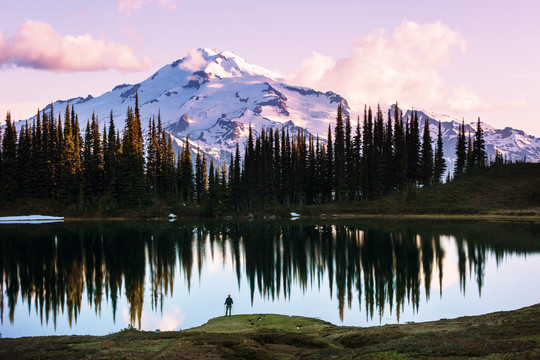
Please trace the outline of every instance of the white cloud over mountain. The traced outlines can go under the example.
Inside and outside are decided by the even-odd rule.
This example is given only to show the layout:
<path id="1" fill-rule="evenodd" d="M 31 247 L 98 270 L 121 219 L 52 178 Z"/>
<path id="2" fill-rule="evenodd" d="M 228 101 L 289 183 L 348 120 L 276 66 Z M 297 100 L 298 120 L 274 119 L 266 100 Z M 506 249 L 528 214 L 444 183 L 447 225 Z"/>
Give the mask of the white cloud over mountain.
<path id="1" fill-rule="evenodd" d="M 359 107 L 366 103 L 371 104 L 379 102 L 385 104 L 392 103 L 398 100 L 405 104 L 412 104 L 426 108 L 443 109 L 455 112 L 487 111 L 494 106 L 464 86 L 454 87 L 448 84 L 440 73 L 456 55 L 465 55 L 466 41 L 462 35 L 440 22 L 421 24 L 405 20 L 389 37 L 381 28 L 366 36 L 359 38 L 354 42 L 351 55 L 335 61 L 331 58 L 315 52 L 303 61 L 299 69 L 291 77 L 291 82 L 318 89 L 330 89 L 346 97 L 353 106 Z"/>

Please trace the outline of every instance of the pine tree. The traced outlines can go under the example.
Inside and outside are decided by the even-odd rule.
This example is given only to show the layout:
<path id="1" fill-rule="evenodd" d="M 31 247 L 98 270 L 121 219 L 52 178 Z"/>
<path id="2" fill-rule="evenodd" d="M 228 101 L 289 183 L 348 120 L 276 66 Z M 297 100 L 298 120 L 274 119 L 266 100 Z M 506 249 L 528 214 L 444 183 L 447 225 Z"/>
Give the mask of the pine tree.
<path id="1" fill-rule="evenodd" d="M 341 103 L 338 107 L 336 121 L 334 140 L 333 158 L 334 174 L 333 178 L 336 197 L 336 200 L 343 200 L 346 196 L 346 165 L 345 142 L 345 134 Z"/>
<path id="2" fill-rule="evenodd" d="M 352 128 L 350 116 L 347 116 L 345 122 L 345 185 L 344 187 L 346 191 L 348 200 L 354 200 L 354 192 L 355 188 L 354 184 L 355 174 L 355 160 L 354 145 L 354 141 L 352 133 Z"/>
<path id="3" fill-rule="evenodd" d="M 456 161 L 454 169 L 454 178 L 458 178 L 464 175 L 467 156 L 467 147 L 465 135 L 465 127 L 463 119 L 462 124 L 458 126 L 458 131 L 455 155 L 456 153 Z"/>
<path id="4" fill-rule="evenodd" d="M 420 172 L 419 177 L 420 183 L 424 186 L 430 186 L 433 176 L 433 154 L 430 131 L 429 120 L 426 116 L 424 123 L 424 127 L 422 143 L 420 163 Z"/>
<path id="5" fill-rule="evenodd" d="M 319 204 L 322 203 L 324 191 L 323 187 L 325 176 L 325 159 L 326 157 L 324 144 L 321 143 L 317 134 L 315 142 L 316 150 L 315 148 L 316 155 L 315 164 L 316 162 L 315 169 L 316 177 L 314 182 L 315 202 Z"/>
<path id="6" fill-rule="evenodd" d="M 118 183 L 117 185 L 119 168 L 120 150 L 120 144 L 117 140 L 114 122 L 113 113 L 111 110 L 110 114 L 108 131 L 106 136 L 107 142 L 104 141 L 104 191 L 109 194 L 114 198 L 118 198 Z"/>
<path id="7" fill-rule="evenodd" d="M 474 162 L 473 151 L 472 140 L 470 131 L 469 130 L 468 136 L 467 147 L 467 151 L 465 169 L 465 173 L 470 173 L 474 168 Z"/>
<path id="8" fill-rule="evenodd" d="M 82 185 L 84 194 L 86 199 L 92 196 L 93 191 L 92 184 L 92 167 L 93 161 L 92 156 L 92 134 L 89 120 L 87 121 L 85 133 L 84 143 L 82 157 Z"/>
<path id="9" fill-rule="evenodd" d="M 390 109 L 389 109 L 384 137 L 383 154 L 383 163 L 384 161 L 383 170 L 382 180 L 383 190 L 383 195 L 387 195 L 393 192 L 395 184 L 395 177 L 396 179 L 394 164 L 394 151 L 393 146 L 394 140 L 391 117 Z"/>
<path id="10" fill-rule="evenodd" d="M 484 168 L 486 165 L 487 157 L 485 149 L 485 143 L 483 135 L 483 130 L 481 124 L 480 118 L 478 118 L 476 132 L 474 138 L 472 154 L 473 160 L 474 168 L 479 169 Z"/>
<path id="11" fill-rule="evenodd" d="M 372 187 L 373 197 L 377 198 L 383 196 L 383 183 L 385 159 L 384 154 L 384 124 L 382 112 L 379 105 L 378 105 L 374 123 L 373 136 L 373 157 L 374 155 L 373 163 L 374 167 L 373 176 Z"/>
<path id="12" fill-rule="evenodd" d="M 375 158 L 373 142 L 373 125 L 371 108 L 368 110 L 364 109 L 363 134 L 362 144 L 361 179 L 361 184 L 362 198 L 365 200 L 369 200 L 373 198 L 373 183 L 375 162 Z"/>
<path id="13" fill-rule="evenodd" d="M 234 204 L 236 210 L 240 210 L 241 206 L 242 195 L 241 180 L 241 159 L 239 146 L 237 142 L 235 151 L 233 171 L 232 176 L 231 189 L 231 193 Z"/>
<path id="14" fill-rule="evenodd" d="M 45 197 L 45 151 L 43 143 L 44 132 L 43 131 L 41 115 L 41 112 L 38 108 L 37 112 L 35 125 L 33 128 L 33 133 L 34 145 L 32 151 L 32 166 L 34 170 L 33 173 L 33 180 L 34 184 L 33 191 L 33 195 L 39 198 Z"/>
<path id="15" fill-rule="evenodd" d="M 216 200 L 217 193 L 215 177 L 214 170 L 213 160 L 211 157 L 210 162 L 208 174 L 208 201 L 211 207 L 215 205 L 217 198 Z"/>
<path id="16" fill-rule="evenodd" d="M 196 199 L 197 203 L 201 204 L 206 197 L 207 185 L 207 178 L 206 159 L 204 153 L 201 157 L 200 150 L 199 146 L 197 150 L 196 160 L 195 183 L 195 189 Z"/>
<path id="17" fill-rule="evenodd" d="M 151 118 L 149 122 L 149 129 L 148 134 L 149 134 L 147 151 L 146 172 L 147 177 L 153 197 L 157 197 L 158 192 L 158 188 L 159 156 L 159 151 L 158 136 L 156 130 L 155 119 Z"/>
<path id="18" fill-rule="evenodd" d="M 17 149 L 17 158 L 18 180 L 17 180 L 19 189 L 18 193 L 18 197 L 28 197 L 32 195 L 33 185 L 33 178 L 32 157 L 32 149 L 33 145 L 32 130 L 27 123 L 21 127 Z"/>
<path id="19" fill-rule="evenodd" d="M 331 127 L 329 124 L 328 130 L 327 145 L 327 149 L 325 163 L 325 177 L 323 185 L 323 202 L 330 202 L 333 200 L 334 184 L 334 164 L 333 147 Z"/>
<path id="20" fill-rule="evenodd" d="M 120 177 L 121 181 L 119 185 L 121 192 L 119 197 L 127 204 L 134 205 L 143 205 L 146 201 L 146 187 L 145 164 L 140 116 L 138 106 L 138 94 L 135 95 L 135 110 L 129 107 L 127 113 L 124 131 L 124 135 L 122 139 L 122 149 Z"/>
<path id="21" fill-rule="evenodd" d="M 256 162 L 254 145 L 253 134 L 251 124 L 249 124 L 248 142 L 246 145 L 244 160 L 244 164 L 243 175 L 244 183 L 243 185 L 246 191 L 245 195 L 246 205 L 248 209 L 251 207 L 255 197 L 256 179 Z"/>
<path id="22" fill-rule="evenodd" d="M 63 144 L 61 158 L 61 167 L 59 181 L 59 196 L 69 203 L 73 201 L 79 189 L 78 189 L 76 180 L 77 164 L 80 154 L 76 152 L 75 143 L 73 136 L 71 117 L 69 103 L 66 105 L 65 116 L 65 120 L 63 138 Z"/>
<path id="23" fill-rule="evenodd" d="M 307 165 L 306 174 L 305 192 L 306 198 L 306 202 L 309 206 L 315 202 L 316 192 L 315 186 L 317 174 L 316 169 L 316 158 L 315 147 L 313 137 L 310 133 L 307 151 L 306 167 Z"/>
<path id="24" fill-rule="evenodd" d="M 407 151 L 407 177 L 410 183 L 414 185 L 418 182 L 419 178 L 419 169 L 420 161 L 419 157 L 420 151 L 419 127 L 419 123 L 417 111 L 411 111 L 410 121 L 408 124 Z"/>
<path id="25" fill-rule="evenodd" d="M 405 133 L 403 125 L 403 115 L 396 102 L 394 109 L 394 162 L 393 160 L 394 168 L 394 184 L 398 190 L 403 190 L 407 180 L 407 151 Z"/>
<path id="26" fill-rule="evenodd" d="M 440 120 L 438 123 L 438 129 L 437 144 L 435 152 L 434 164 L 433 181 L 434 184 L 440 184 L 447 167 L 446 162 L 444 158 L 443 145 L 441 126 Z"/>
<path id="27" fill-rule="evenodd" d="M 3 182 L 1 188 L 4 199 L 11 200 L 17 198 L 17 175 L 18 171 L 17 166 L 17 132 L 15 126 L 12 122 L 10 112 L 7 112 L 5 123 L 4 137 L 2 143 L 2 168 Z"/>
<path id="28" fill-rule="evenodd" d="M 354 139 L 354 147 L 353 151 L 354 155 L 353 160 L 354 158 L 354 175 L 353 179 L 354 199 L 359 201 L 361 192 L 360 193 L 361 171 L 361 162 L 362 156 L 361 158 L 362 148 L 362 134 L 360 124 L 360 118 L 358 115 Z"/>
<path id="29" fill-rule="evenodd" d="M 194 185 L 193 168 L 191 158 L 191 153 L 189 140 L 189 136 L 186 136 L 186 140 L 184 145 L 182 148 L 181 156 L 179 162 L 179 172 L 178 177 L 179 185 L 178 185 L 181 197 L 186 203 L 191 203 L 194 199 L 194 191 L 195 193 Z"/>
<path id="30" fill-rule="evenodd" d="M 93 175 L 92 184 L 92 188 L 93 194 L 97 195 L 101 195 L 103 192 L 103 150 L 101 138 L 101 134 L 99 128 L 99 122 L 97 117 L 93 115 L 91 125 L 92 151 L 92 171 Z"/>

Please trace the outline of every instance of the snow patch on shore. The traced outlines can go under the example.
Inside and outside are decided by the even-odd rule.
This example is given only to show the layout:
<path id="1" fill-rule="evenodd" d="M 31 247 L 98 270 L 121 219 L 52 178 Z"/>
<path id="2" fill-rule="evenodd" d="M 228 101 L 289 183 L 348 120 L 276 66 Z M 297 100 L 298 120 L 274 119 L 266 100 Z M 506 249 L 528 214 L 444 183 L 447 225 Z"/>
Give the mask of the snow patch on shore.
<path id="1" fill-rule="evenodd" d="M 39 224 L 43 223 L 62 222 L 64 221 L 64 217 L 58 217 L 39 215 L 28 215 L 26 216 L 14 216 L 0 217 L 0 224 Z"/>

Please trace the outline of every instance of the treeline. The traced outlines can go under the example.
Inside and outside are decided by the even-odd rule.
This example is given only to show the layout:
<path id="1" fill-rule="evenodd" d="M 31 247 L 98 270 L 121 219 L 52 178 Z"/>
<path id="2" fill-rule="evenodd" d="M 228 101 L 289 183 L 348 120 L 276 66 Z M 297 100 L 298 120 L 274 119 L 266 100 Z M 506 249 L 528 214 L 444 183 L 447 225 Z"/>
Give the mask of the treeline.
<path id="1" fill-rule="evenodd" d="M 231 194 L 236 209 L 270 206 L 274 204 L 312 204 L 339 201 L 356 201 L 369 200 L 400 191 L 410 186 L 439 184 L 446 169 L 440 125 L 435 148 L 430 135 L 428 120 L 425 120 L 424 131 L 420 142 L 419 122 L 417 113 L 413 112 L 411 117 L 405 120 L 402 113 L 396 103 L 394 110 L 393 121 L 389 110 L 386 122 L 379 106 L 374 114 L 371 108 L 365 108 L 362 126 L 358 117 L 354 128 L 349 116 L 344 118 L 341 106 L 338 107 L 335 128 L 329 127 L 326 141 L 299 131 L 294 137 L 286 131 L 270 128 L 266 133 L 264 129 L 254 141 L 250 132 L 242 170 L 237 155 L 231 162 Z"/>
<path id="2" fill-rule="evenodd" d="M 0 167 L 1 197 L 8 202 L 17 198 L 46 198 L 59 199 L 69 204 L 77 204 L 84 208 L 98 204 L 110 206 L 147 206 L 157 199 L 165 200 L 172 206 L 191 203 L 202 205 L 207 216 L 229 210 L 246 210 L 293 204 L 305 205 L 335 202 L 371 200 L 413 187 L 439 184 L 446 170 L 440 122 L 436 141 L 431 140 L 429 120 L 425 117 L 422 135 L 416 110 L 405 119 L 397 104 L 388 112 L 386 122 L 379 106 L 374 113 L 370 106 L 364 109 L 363 121 L 358 117 L 354 125 L 338 106 L 335 127 L 329 126 L 326 140 L 302 131 L 292 134 L 287 129 L 263 128 L 259 136 L 254 136 L 251 127 L 243 158 L 238 143 L 227 164 L 217 165 L 198 150 L 194 162 L 189 137 L 185 142 L 179 155 L 174 153 L 171 137 L 162 127 L 160 115 L 151 118 L 145 141 L 136 94 L 134 108 L 128 107 L 123 132 L 115 129 L 112 112 L 107 126 L 100 130 L 98 119 L 94 114 L 87 122 L 84 138 L 80 135 L 79 119 L 73 108 L 66 105 L 64 113 L 55 117 L 52 104 L 48 112 L 38 111 L 36 121 L 22 126 L 18 134 L 8 112 L 1 146 Z M 456 149 L 457 161 L 453 175 L 457 178 L 476 168 L 485 166 L 486 158 L 483 134 L 479 119 L 474 141 L 467 141 L 463 123 L 460 128 Z"/>
<path id="3" fill-rule="evenodd" d="M 175 164 L 170 136 L 162 129 L 159 114 L 157 122 L 151 120 L 149 143 L 146 157 L 143 148 L 143 136 L 138 105 L 138 97 L 136 97 L 135 108 L 128 108 L 122 136 L 115 128 L 111 111 L 109 125 L 100 132 L 98 118 L 94 115 L 87 121 L 84 137 L 81 136 L 78 117 L 73 107 L 66 106 L 63 118 L 61 112 L 55 117 L 52 103 L 48 112 L 38 110 L 35 122 L 23 125 L 18 133 L 9 113 L 6 117 L 6 123 L 1 145 L 0 178 L 1 184 L 0 195 L 3 200 L 10 201 L 20 198 L 59 199 L 69 204 L 76 203 L 85 208 L 98 202 L 114 205 L 144 205 L 149 201 L 150 189 L 149 184 L 159 184 L 160 190 L 173 187 L 168 180 Z"/>

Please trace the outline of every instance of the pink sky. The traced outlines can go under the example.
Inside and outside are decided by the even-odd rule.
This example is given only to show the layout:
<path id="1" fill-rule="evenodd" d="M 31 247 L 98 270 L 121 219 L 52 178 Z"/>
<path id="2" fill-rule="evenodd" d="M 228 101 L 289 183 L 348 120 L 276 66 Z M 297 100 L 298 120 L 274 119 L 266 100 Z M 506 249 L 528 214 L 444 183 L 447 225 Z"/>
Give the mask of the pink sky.
<path id="1" fill-rule="evenodd" d="M 15 120 L 32 116 L 37 108 L 55 100 L 88 95 L 98 96 L 119 84 L 140 82 L 164 65 L 187 55 L 190 49 L 202 47 L 233 51 L 250 62 L 281 73 L 289 83 L 308 86 L 324 91 L 331 90 L 345 96 L 354 107 L 399 102 L 406 105 L 465 118 L 472 122 L 478 117 L 496 127 L 511 126 L 540 137 L 540 121 L 535 110 L 536 96 L 540 91 L 540 41 L 539 2 L 518 0 L 504 5 L 491 1 L 386 1 L 378 2 L 297 0 L 293 2 L 279 0 L 262 4 L 253 1 L 131 0 L 80 2 L 23 0 L 0 4 L 3 20 L 0 25 L 0 118 L 10 109 Z"/>

